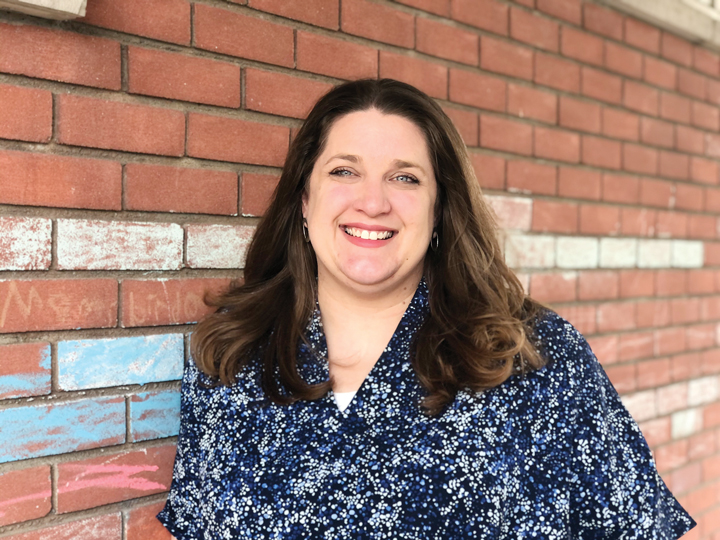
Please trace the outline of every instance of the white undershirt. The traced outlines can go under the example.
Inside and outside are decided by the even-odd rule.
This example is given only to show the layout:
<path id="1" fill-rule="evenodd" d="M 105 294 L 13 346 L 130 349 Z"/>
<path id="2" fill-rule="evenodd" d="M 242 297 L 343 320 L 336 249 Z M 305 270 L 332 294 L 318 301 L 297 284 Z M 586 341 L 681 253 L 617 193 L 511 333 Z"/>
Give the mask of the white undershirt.
<path id="1" fill-rule="evenodd" d="M 356 393 L 356 391 L 352 391 L 348 392 L 333 392 L 338 408 L 342 411 L 344 411 L 351 401 Z"/>

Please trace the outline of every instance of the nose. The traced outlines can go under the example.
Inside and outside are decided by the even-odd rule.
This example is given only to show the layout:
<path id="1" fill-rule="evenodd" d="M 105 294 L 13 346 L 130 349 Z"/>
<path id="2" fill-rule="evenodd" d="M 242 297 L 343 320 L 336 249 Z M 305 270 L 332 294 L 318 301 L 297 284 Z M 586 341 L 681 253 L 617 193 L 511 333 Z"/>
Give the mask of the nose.
<path id="1" fill-rule="evenodd" d="M 357 184 L 357 191 L 355 199 L 355 209 L 363 212 L 369 216 L 377 216 L 389 212 L 391 208 L 391 204 L 387 191 L 387 186 L 383 178 L 374 176 L 365 178 Z"/>

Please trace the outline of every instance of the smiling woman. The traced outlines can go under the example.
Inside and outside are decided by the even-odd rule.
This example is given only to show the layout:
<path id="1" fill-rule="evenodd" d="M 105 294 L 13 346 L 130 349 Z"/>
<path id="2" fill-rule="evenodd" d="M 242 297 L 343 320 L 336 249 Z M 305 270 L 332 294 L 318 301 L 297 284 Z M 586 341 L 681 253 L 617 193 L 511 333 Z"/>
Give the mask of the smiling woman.
<path id="1" fill-rule="evenodd" d="M 199 324 L 192 341 L 193 361 L 186 367 L 182 389 L 182 421 L 171 493 L 159 519 L 180 540 L 211 538 L 443 538 L 678 538 L 695 524 L 659 478 L 646 443 L 583 337 L 567 321 L 529 297 L 502 258 L 494 219 L 482 196 L 460 135 L 434 100 L 406 83 L 384 79 L 355 81 L 336 87 L 318 101 L 292 143 L 277 189 L 248 251 L 244 282 L 213 302 L 219 309 Z"/>

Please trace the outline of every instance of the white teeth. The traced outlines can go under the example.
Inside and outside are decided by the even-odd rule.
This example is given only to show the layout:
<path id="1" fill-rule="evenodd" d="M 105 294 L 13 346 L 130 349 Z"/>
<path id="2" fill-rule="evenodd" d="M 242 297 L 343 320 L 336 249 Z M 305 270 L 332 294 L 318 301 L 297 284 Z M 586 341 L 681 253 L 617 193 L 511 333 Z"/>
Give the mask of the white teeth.
<path id="1" fill-rule="evenodd" d="M 377 240 L 378 236 L 378 235 L 377 231 L 371 231 L 369 235 L 369 238 L 372 240 Z"/>
<path id="2" fill-rule="evenodd" d="M 350 235 L 360 238 L 364 239 L 377 240 L 382 240 L 387 239 L 394 235 L 392 231 L 370 231 L 353 227 L 344 227 L 345 232 Z"/>

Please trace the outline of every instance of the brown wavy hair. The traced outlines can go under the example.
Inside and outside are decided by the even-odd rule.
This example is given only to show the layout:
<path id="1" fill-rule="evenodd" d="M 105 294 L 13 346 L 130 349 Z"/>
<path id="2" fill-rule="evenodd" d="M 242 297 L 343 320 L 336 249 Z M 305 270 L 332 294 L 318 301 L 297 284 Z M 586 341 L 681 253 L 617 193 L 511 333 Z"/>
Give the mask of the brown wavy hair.
<path id="1" fill-rule="evenodd" d="M 278 404 L 321 398 L 332 388 L 332 380 L 310 386 L 297 372 L 296 351 L 315 305 L 317 264 L 311 244 L 303 240 L 301 200 L 316 161 L 336 120 L 348 113 L 372 109 L 406 118 L 420 128 L 426 139 L 438 187 L 437 230 L 441 242 L 438 251 L 428 250 L 423 268 L 429 291 L 429 314 L 413 342 L 412 361 L 421 385 L 428 391 L 421 404 L 427 414 L 438 415 L 462 387 L 481 391 L 498 385 L 514 374 L 539 368 L 544 363 L 533 337 L 533 323 L 543 306 L 525 295 L 519 280 L 506 265 L 501 252 L 496 221 L 482 195 L 463 140 L 449 118 L 432 98 L 410 85 L 391 79 L 364 79 L 342 84 L 332 89 L 317 102 L 291 144 L 280 178 L 268 209 L 259 223 L 247 253 L 243 283 L 236 283 L 224 294 L 207 301 L 219 309 L 200 322 L 193 334 L 191 350 L 198 367 L 220 384 L 231 385 L 244 365 L 256 357 L 262 364 L 261 386 L 267 398 Z"/>

